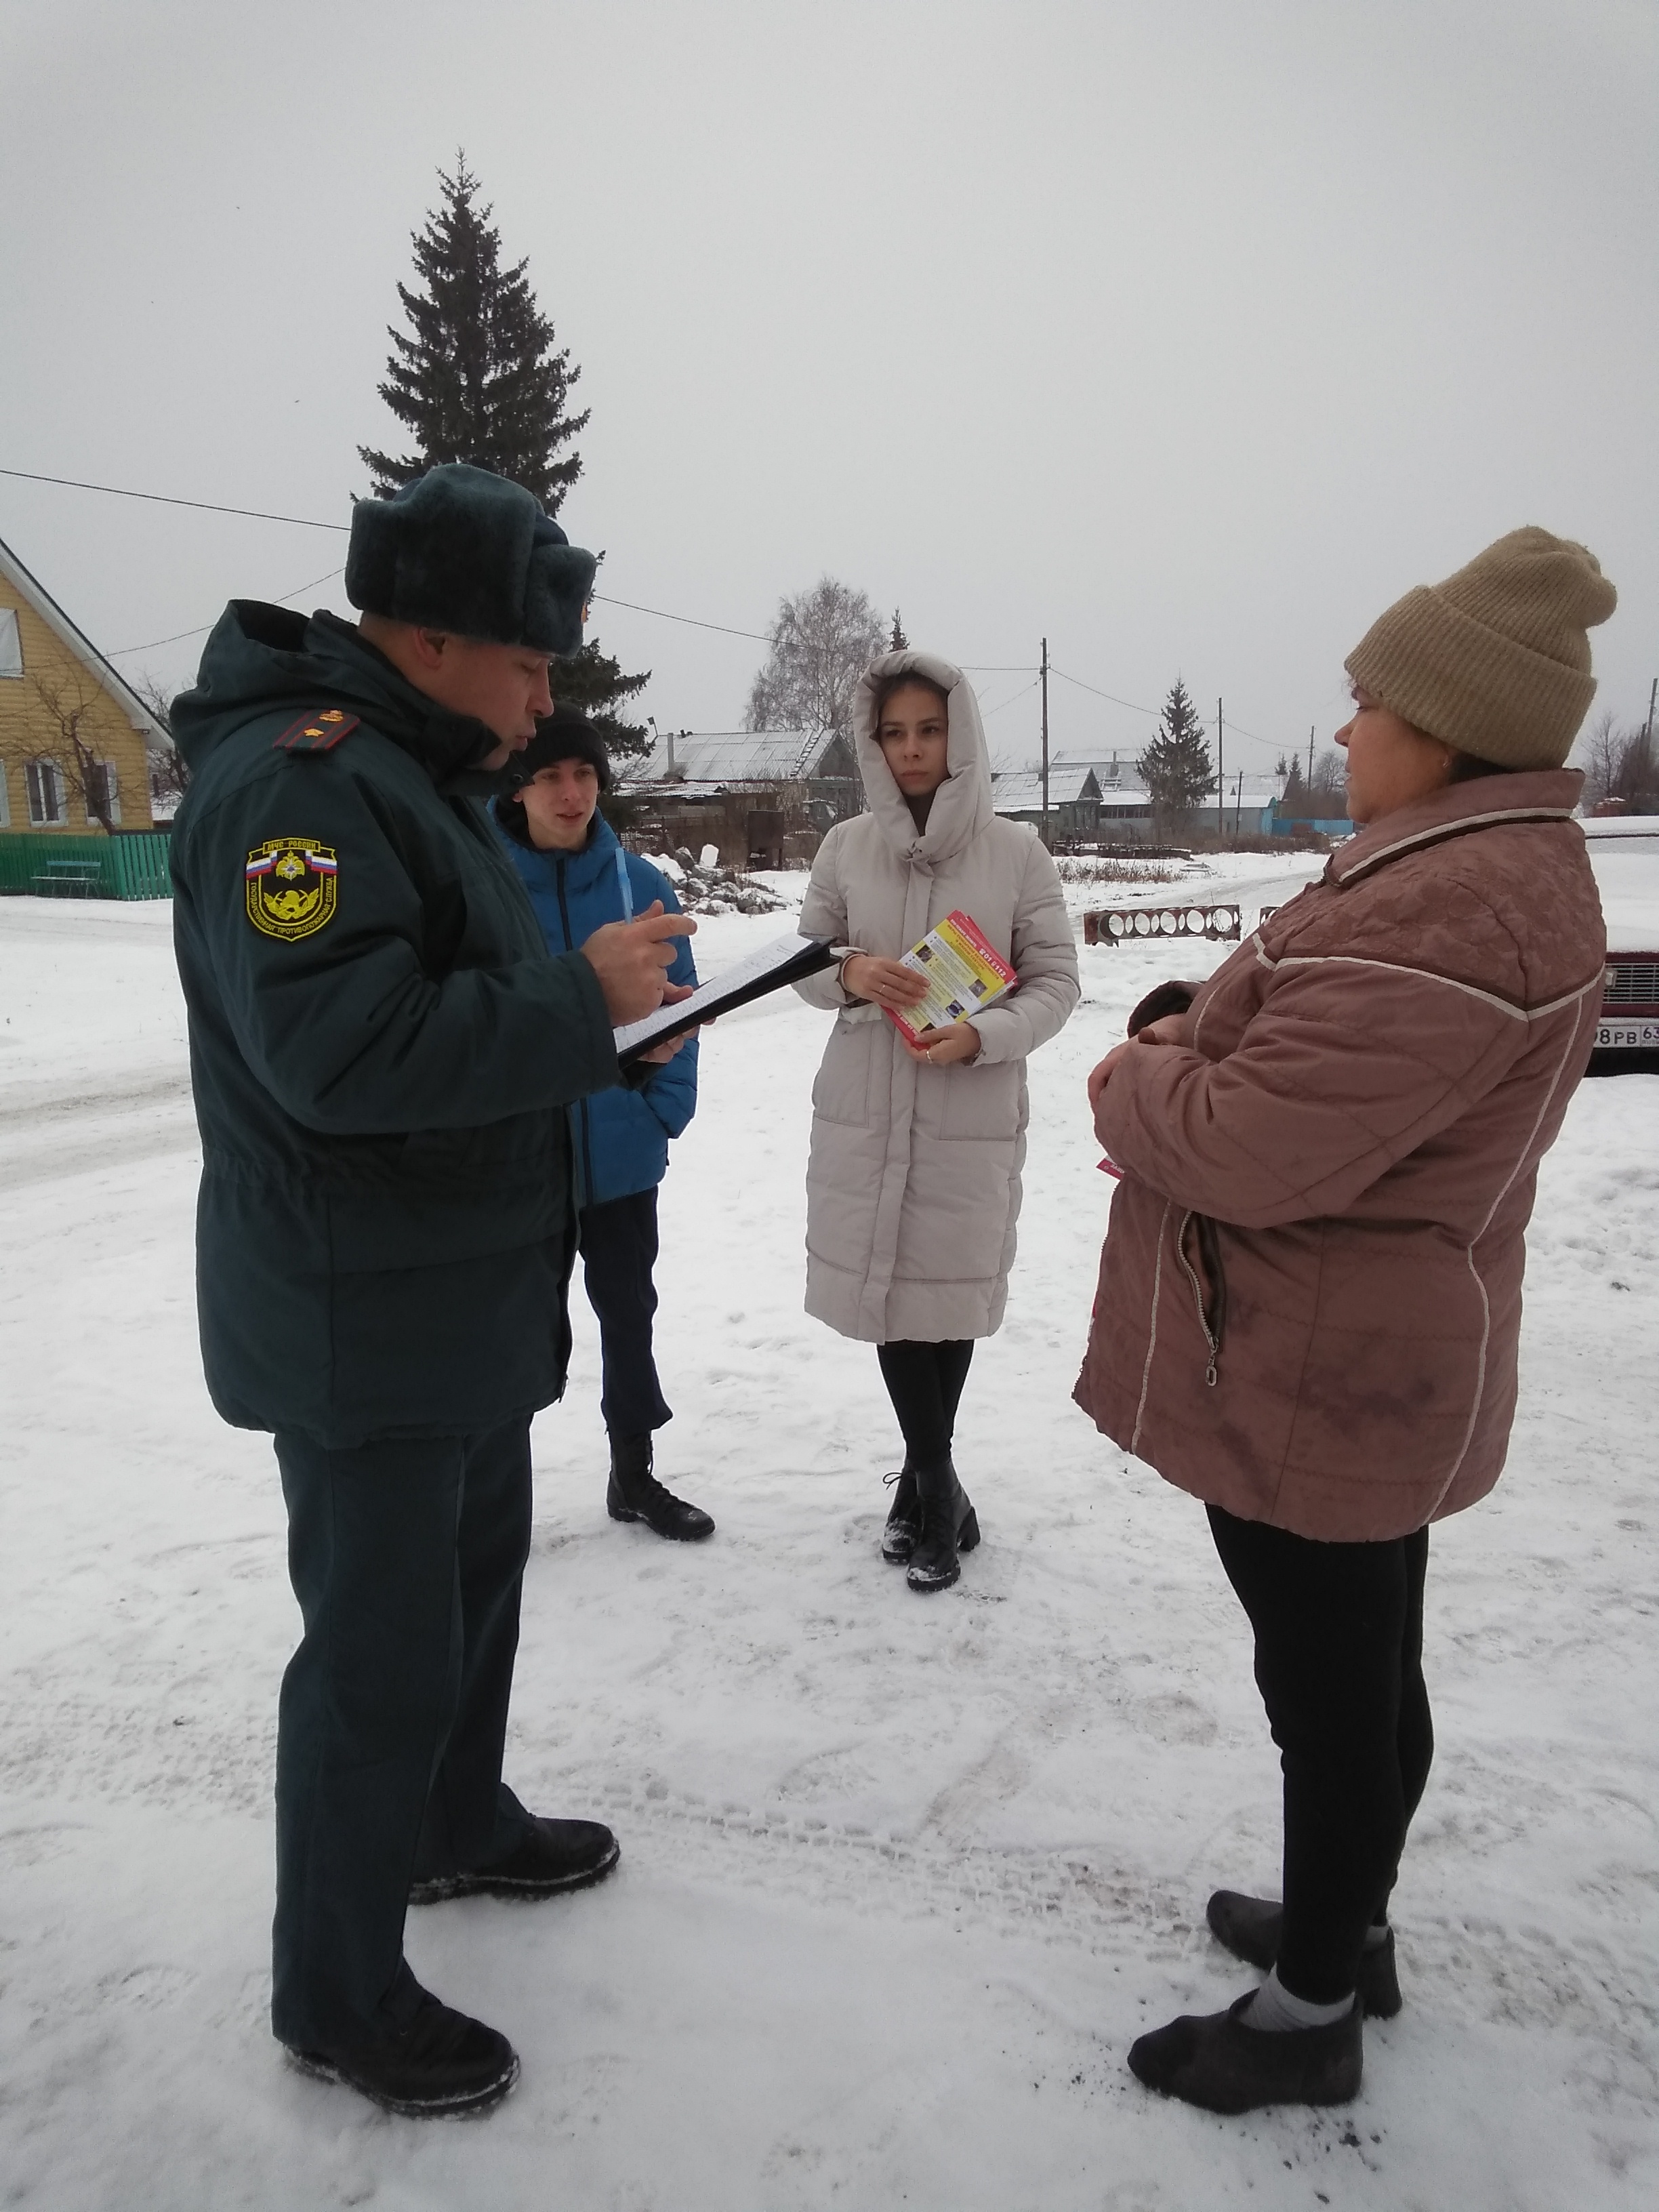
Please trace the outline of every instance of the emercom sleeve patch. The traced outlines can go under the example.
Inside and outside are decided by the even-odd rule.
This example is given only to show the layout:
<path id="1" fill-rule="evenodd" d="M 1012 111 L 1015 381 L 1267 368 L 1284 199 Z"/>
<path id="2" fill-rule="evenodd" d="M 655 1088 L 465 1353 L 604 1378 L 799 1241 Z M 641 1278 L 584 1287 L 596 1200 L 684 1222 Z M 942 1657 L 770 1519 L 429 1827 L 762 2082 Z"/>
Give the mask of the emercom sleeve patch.
<path id="1" fill-rule="evenodd" d="M 338 864 L 335 850 L 307 837 L 282 837 L 267 840 L 248 854 L 245 872 L 246 913 L 255 928 L 269 937 L 292 942 L 315 933 L 333 918 L 336 909 Z"/>

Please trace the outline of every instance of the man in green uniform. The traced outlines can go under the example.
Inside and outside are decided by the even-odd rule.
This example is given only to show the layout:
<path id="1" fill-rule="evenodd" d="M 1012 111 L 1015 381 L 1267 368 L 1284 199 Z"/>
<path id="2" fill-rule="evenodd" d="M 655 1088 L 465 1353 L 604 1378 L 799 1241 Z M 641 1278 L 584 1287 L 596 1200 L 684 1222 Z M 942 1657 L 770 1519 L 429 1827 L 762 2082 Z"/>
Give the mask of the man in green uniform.
<path id="1" fill-rule="evenodd" d="M 617 1841 L 599 1823 L 535 1818 L 500 1775 L 531 1513 L 529 1420 L 562 1392 L 569 1343 L 565 1296 L 575 1238 L 566 1108 L 620 1079 L 611 1029 L 659 1006 L 683 918 L 656 914 L 599 931 L 577 953 L 555 959 L 478 801 L 550 708 L 549 658 L 576 652 L 595 566 L 522 489 L 483 470 L 449 465 L 355 511 L 345 583 L 361 624 L 234 601 L 209 639 L 196 689 L 176 702 L 173 726 L 192 777 L 173 837 L 176 933 L 204 1161 L 198 1223 L 200 1322 L 209 1390 L 228 1421 L 273 1432 L 289 1521 L 289 1566 L 304 1626 L 279 1702 L 273 2029 L 300 2064 L 406 2112 L 475 2111 L 506 2094 L 519 2065 L 507 2039 L 422 1990 L 402 1956 L 405 1905 L 475 1891 L 540 1898 L 600 1879 L 617 1863 Z"/>

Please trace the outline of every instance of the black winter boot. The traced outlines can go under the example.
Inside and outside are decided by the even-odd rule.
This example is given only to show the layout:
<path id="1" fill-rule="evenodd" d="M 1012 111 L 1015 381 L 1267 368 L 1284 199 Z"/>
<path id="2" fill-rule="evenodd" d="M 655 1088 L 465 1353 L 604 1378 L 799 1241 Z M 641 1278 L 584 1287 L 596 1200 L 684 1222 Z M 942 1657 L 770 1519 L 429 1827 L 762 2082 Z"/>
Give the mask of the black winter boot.
<path id="1" fill-rule="evenodd" d="M 531 1824 L 507 1854 L 483 1867 L 417 1879 L 411 1883 L 410 1904 L 420 1906 L 473 1893 L 535 1900 L 590 1886 L 606 1877 L 619 1861 L 619 1844 L 608 1826 L 585 1820 L 532 1816 Z"/>
<path id="2" fill-rule="evenodd" d="M 519 2058 L 505 2036 L 444 2003 L 418 1984 L 405 1963 L 368 2027 L 346 2043 L 327 2047 L 289 2047 L 289 2059 L 299 2069 L 319 2078 L 347 2085 L 389 2111 L 410 2117 L 470 2117 L 484 2112 L 507 2094 L 520 2074 Z"/>
<path id="3" fill-rule="evenodd" d="M 632 1437 L 612 1436 L 607 1508 L 610 1517 L 619 1522 L 642 1522 L 661 1537 L 686 1541 L 699 1540 L 713 1534 L 715 1524 L 706 1512 L 672 1496 L 653 1475 L 653 1439 L 648 1433 Z"/>
<path id="4" fill-rule="evenodd" d="M 1267 1971 L 1276 1964 L 1283 1930 L 1283 1905 L 1222 1889 L 1212 1894 L 1206 1907 L 1207 1923 L 1218 1942 L 1234 1955 Z M 1397 1975 L 1394 1932 L 1390 1927 L 1382 1943 L 1368 1948 L 1361 1955 L 1356 1988 L 1365 2015 L 1389 2020 L 1399 2013 L 1403 2003 Z"/>
<path id="5" fill-rule="evenodd" d="M 1136 2040 L 1127 2055 L 1130 2069 L 1148 2087 L 1209 2111 L 1232 2115 L 1274 2104 L 1331 2105 L 1350 2101 L 1359 2091 L 1363 2057 L 1361 2009 L 1357 2001 L 1345 2016 L 1328 2026 L 1280 2032 L 1252 2029 L 1241 2019 L 1257 1993 L 1253 1990 L 1223 2013 L 1205 2016 L 1182 2016 Z"/>
<path id="6" fill-rule="evenodd" d="M 950 1456 L 930 1468 L 917 1467 L 914 1471 L 922 1526 L 907 1569 L 907 1583 L 915 1591 L 929 1592 L 951 1587 L 959 1577 L 958 1552 L 971 1551 L 981 1540 L 976 1515 L 957 1479 Z"/>
<path id="7" fill-rule="evenodd" d="M 883 1477 L 885 1484 L 894 1488 L 893 1498 L 883 1534 L 882 1557 L 890 1563 L 902 1564 L 911 1558 L 921 1533 L 921 1519 L 915 1476 L 908 1455 L 903 1470 Z"/>

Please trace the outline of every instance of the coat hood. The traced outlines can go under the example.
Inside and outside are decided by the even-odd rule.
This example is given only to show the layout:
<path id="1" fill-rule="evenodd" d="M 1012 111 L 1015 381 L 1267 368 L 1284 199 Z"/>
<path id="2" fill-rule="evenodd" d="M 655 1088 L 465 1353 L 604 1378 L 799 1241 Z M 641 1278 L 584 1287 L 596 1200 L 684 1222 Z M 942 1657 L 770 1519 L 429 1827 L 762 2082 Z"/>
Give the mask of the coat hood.
<path id="1" fill-rule="evenodd" d="M 195 686 L 173 702 L 172 732 L 192 772 L 198 772 L 224 738 L 261 714 L 290 707 L 297 714 L 325 702 L 353 708 L 366 723 L 420 761 L 444 792 L 483 796 L 501 788 L 501 775 L 477 765 L 499 741 L 482 722 L 451 713 L 418 692 L 355 627 L 323 611 L 311 617 L 255 601 L 232 601 L 208 638 Z"/>
<path id="2" fill-rule="evenodd" d="M 855 690 L 852 719 L 855 750 L 870 809 L 886 842 L 907 861 L 938 865 L 962 852 L 994 819 L 990 762 L 975 694 L 959 669 L 939 657 L 906 648 L 881 656 L 866 669 Z M 925 832 L 919 835 L 909 807 L 893 777 L 874 732 L 877 687 L 893 676 L 913 673 L 944 690 L 948 704 L 947 774 L 933 797 Z"/>

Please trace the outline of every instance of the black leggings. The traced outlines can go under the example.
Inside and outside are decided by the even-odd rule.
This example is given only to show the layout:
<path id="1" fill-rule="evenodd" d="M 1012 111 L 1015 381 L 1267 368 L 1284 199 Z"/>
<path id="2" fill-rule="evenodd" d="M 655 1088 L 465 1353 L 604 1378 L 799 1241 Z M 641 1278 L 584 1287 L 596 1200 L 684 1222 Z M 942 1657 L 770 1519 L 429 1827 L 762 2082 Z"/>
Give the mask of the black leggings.
<path id="1" fill-rule="evenodd" d="M 936 1466 L 950 1456 L 956 1415 L 973 1354 L 973 1340 L 938 1341 L 898 1340 L 879 1344 L 877 1348 L 882 1375 L 904 1437 L 908 1468 Z"/>
<path id="2" fill-rule="evenodd" d="M 1280 1753 L 1284 1780 L 1284 1929 L 1278 1958 L 1280 1979 L 1290 1992 L 1314 2002 L 1333 2003 L 1353 1990 L 1367 1926 L 1383 1918 L 1409 1824 L 1425 1786 L 1433 1753 L 1432 1723 L 1421 1667 L 1423 1598 L 1429 1544 L 1426 1527 L 1402 1538 L 1376 1542 L 1320 1543 L 1208 1507 L 1216 1549 L 1255 1631 L 1255 1674 Z"/>

